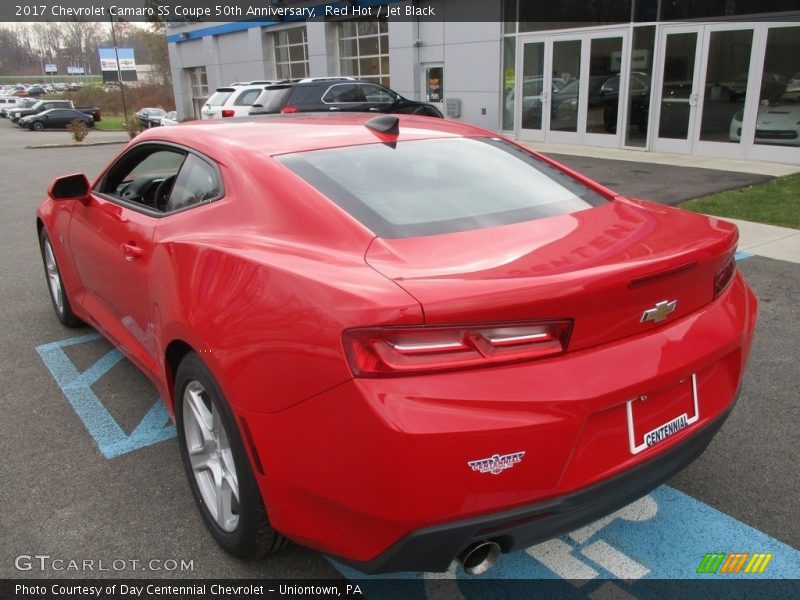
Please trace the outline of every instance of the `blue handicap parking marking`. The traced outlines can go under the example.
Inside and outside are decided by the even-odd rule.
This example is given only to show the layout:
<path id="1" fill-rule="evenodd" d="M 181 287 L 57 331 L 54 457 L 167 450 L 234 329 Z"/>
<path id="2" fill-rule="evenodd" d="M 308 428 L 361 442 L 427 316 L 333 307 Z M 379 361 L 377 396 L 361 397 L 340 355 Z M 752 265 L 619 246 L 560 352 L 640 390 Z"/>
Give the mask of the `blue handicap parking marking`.
<path id="1" fill-rule="evenodd" d="M 569 580 L 578 597 L 596 598 L 600 596 L 648 598 L 657 596 L 654 589 L 647 584 L 647 580 L 687 580 L 700 579 L 733 580 L 800 579 L 800 551 L 711 507 L 671 487 L 663 485 L 645 497 L 618 511 L 583 528 L 512 554 L 504 554 L 493 568 L 481 577 L 509 580 Z M 369 582 L 395 578 L 420 580 L 416 597 L 433 598 L 445 593 L 451 597 L 472 598 L 458 583 L 482 578 L 470 576 L 454 564 L 447 573 L 407 573 L 376 576 L 366 576 L 334 561 L 330 561 L 346 578 L 356 580 L 369 593 Z M 769 553 L 773 555 L 763 573 L 697 573 L 706 553 Z M 384 596 L 387 589 L 380 587 Z"/>
<path id="2" fill-rule="evenodd" d="M 734 256 L 734 257 L 736 261 L 740 261 L 751 257 L 755 255 L 754 254 L 744 251 L 737 251 Z"/>
<path id="3" fill-rule="evenodd" d="M 101 335 L 94 333 L 56 342 L 40 345 L 36 349 L 46 366 L 97 445 L 106 460 L 176 437 L 175 427 L 171 422 L 163 401 L 158 398 L 134 430 L 128 435 L 106 408 L 91 387 L 124 357 L 117 349 L 111 350 L 83 372 L 79 372 L 62 348 L 89 342 L 100 339 Z"/>

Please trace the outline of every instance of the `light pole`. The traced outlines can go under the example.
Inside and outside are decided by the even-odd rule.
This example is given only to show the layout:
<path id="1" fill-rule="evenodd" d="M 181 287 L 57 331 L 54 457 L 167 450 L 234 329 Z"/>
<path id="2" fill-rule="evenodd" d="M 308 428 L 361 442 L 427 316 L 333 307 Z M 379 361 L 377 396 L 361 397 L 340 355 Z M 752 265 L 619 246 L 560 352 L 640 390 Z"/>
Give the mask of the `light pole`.
<path id="1" fill-rule="evenodd" d="M 112 40 L 114 47 L 118 78 L 120 88 L 125 124 L 128 120 L 128 116 L 125 97 L 124 88 L 120 63 L 114 25 L 113 14 L 109 14 L 111 26 Z"/>

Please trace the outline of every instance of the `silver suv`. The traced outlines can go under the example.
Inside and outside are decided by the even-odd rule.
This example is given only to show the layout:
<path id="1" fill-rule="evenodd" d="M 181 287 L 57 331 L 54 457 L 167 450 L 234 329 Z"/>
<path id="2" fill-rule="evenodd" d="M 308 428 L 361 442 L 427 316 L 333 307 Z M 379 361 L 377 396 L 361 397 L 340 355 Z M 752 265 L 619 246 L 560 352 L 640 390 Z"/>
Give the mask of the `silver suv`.
<path id="1" fill-rule="evenodd" d="M 246 116 L 250 108 L 266 85 L 275 82 L 266 80 L 244 84 L 235 84 L 225 87 L 218 88 L 206 101 L 201 110 L 201 119 L 210 119 Z"/>

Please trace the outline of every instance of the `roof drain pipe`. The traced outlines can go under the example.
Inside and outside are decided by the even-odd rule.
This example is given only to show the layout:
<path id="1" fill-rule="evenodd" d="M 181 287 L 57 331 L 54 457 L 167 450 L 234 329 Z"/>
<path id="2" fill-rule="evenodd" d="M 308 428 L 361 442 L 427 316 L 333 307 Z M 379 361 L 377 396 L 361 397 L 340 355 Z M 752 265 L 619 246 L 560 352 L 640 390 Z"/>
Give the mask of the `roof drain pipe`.
<path id="1" fill-rule="evenodd" d="M 501 553 L 501 549 L 498 543 L 484 540 L 470 545 L 459 555 L 457 559 L 466 573 L 472 575 L 480 575 L 488 571 L 495 564 Z"/>

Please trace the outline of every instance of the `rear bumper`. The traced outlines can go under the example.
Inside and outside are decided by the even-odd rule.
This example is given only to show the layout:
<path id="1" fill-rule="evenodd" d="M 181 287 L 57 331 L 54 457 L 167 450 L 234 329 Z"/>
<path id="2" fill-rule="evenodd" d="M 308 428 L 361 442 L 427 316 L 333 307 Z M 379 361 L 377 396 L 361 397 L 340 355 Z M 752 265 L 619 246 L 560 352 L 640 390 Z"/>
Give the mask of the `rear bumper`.
<path id="1" fill-rule="evenodd" d="M 732 410 L 732 406 L 727 411 L 683 443 L 613 478 L 566 495 L 514 509 L 418 530 L 409 534 L 375 558 L 367 561 L 355 561 L 336 556 L 338 561 L 369 574 L 404 571 L 445 571 L 462 550 L 475 542 L 489 540 L 498 543 L 504 553 L 515 551 L 581 527 L 623 507 L 643 496 L 686 467 L 703 453 Z"/>
<path id="2" fill-rule="evenodd" d="M 353 379 L 275 414 L 236 411 L 251 433 L 258 466 L 258 480 L 273 526 L 296 542 L 315 548 L 369 573 L 413 569 L 444 569 L 473 539 L 495 539 L 506 552 L 577 527 L 629 503 L 687 465 L 703 451 L 731 409 L 741 383 L 755 327 L 757 301 L 739 273 L 721 297 L 702 310 L 641 335 L 539 361 L 475 370 L 383 379 Z M 643 394 L 653 394 L 695 374 L 700 420 L 639 453 L 631 453 L 626 416 L 626 402 Z M 523 459 L 497 475 L 471 469 L 469 462 L 524 451 Z"/>

